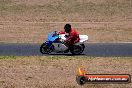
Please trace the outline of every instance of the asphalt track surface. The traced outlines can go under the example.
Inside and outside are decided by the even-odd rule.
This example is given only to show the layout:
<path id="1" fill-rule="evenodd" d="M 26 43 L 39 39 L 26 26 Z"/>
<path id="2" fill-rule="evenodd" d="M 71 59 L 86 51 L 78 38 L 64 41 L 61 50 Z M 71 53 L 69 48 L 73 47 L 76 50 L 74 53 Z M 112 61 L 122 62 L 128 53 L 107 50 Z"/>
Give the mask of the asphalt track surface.
<path id="1" fill-rule="evenodd" d="M 86 46 L 85 50 L 81 56 L 99 56 L 104 57 L 109 56 L 109 57 L 113 56 L 118 57 L 116 56 L 121 56 L 125 57 L 132 56 L 132 43 L 86 43 L 85 46 Z M 50 56 L 45 54 L 43 55 L 41 54 L 39 50 L 41 44 L 0 44 L 0 56 Z M 52 55 L 56 55 L 54 56 L 58 55 L 71 56 L 71 54 L 70 53 L 66 54 L 54 53 L 49 54 Z"/>

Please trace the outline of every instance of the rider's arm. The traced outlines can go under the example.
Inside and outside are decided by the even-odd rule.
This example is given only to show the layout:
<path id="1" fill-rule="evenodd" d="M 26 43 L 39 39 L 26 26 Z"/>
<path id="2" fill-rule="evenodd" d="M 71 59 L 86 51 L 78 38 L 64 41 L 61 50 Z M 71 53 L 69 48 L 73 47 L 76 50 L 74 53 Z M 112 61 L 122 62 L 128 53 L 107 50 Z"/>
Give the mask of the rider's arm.
<path id="1" fill-rule="evenodd" d="M 70 42 L 72 38 L 73 40 L 74 37 L 74 33 L 70 33 L 70 35 L 66 40 L 66 42 Z"/>
<path id="2" fill-rule="evenodd" d="M 75 43 L 79 42 L 80 38 L 79 37 L 73 42 Z"/>
<path id="3" fill-rule="evenodd" d="M 69 42 L 73 39 L 75 39 L 74 43 L 78 42 L 80 40 L 79 35 L 77 32 L 72 32 L 71 34 L 70 32 L 70 36 L 65 40 L 68 42 Z"/>

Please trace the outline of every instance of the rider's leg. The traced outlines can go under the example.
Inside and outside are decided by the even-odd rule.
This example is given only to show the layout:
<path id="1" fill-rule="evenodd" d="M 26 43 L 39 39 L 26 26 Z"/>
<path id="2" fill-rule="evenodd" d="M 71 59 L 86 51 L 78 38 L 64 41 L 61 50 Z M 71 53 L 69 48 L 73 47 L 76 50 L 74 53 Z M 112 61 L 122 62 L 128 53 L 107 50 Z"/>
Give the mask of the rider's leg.
<path id="1" fill-rule="evenodd" d="M 77 38 L 74 42 L 74 44 L 79 42 L 80 40 L 80 38 Z"/>

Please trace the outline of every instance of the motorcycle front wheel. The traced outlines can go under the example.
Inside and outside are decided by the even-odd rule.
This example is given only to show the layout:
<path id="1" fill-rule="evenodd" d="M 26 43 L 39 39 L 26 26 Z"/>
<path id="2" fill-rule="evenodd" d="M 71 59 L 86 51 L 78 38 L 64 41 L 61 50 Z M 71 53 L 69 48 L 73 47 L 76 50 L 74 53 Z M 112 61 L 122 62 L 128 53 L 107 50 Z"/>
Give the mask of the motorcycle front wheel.
<path id="1" fill-rule="evenodd" d="M 43 54 L 48 54 L 52 52 L 52 50 L 48 47 L 46 43 L 43 43 L 40 48 L 40 52 Z"/>

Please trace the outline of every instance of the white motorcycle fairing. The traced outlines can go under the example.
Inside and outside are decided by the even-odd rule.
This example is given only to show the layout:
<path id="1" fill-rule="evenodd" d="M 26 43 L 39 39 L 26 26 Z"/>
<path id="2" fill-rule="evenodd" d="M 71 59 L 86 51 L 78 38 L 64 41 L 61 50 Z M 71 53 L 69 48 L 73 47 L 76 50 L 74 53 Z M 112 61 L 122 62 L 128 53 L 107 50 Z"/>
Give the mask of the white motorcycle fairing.
<path id="1" fill-rule="evenodd" d="M 88 41 L 88 36 L 86 35 L 79 35 L 80 40 L 79 43 L 82 43 L 86 41 L 87 39 Z M 59 36 L 61 40 L 62 41 L 66 40 L 65 34 L 63 34 L 59 35 Z"/>

